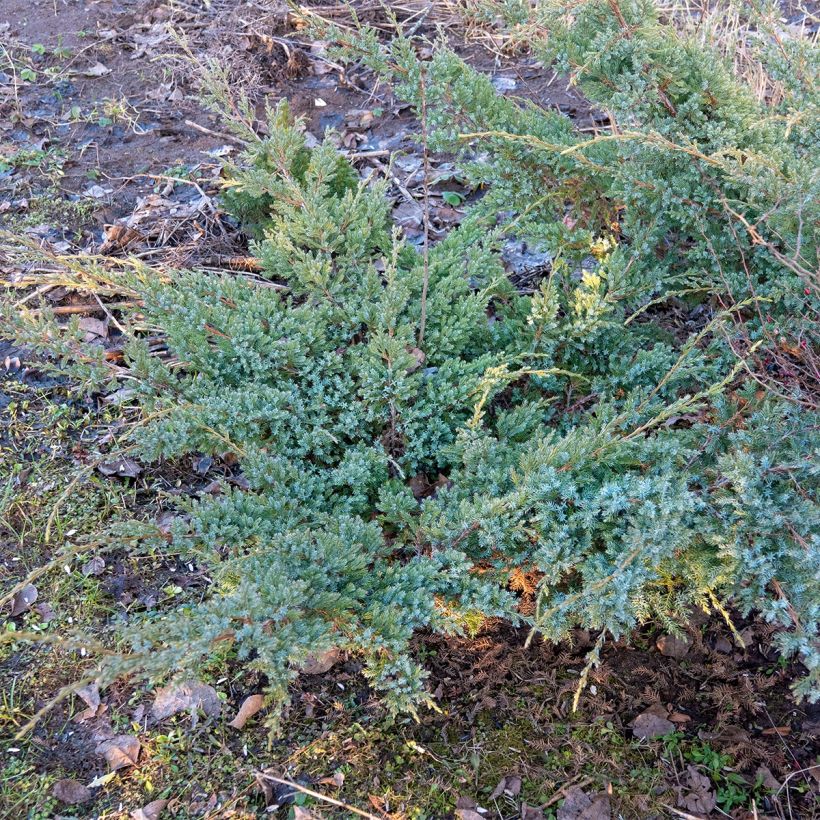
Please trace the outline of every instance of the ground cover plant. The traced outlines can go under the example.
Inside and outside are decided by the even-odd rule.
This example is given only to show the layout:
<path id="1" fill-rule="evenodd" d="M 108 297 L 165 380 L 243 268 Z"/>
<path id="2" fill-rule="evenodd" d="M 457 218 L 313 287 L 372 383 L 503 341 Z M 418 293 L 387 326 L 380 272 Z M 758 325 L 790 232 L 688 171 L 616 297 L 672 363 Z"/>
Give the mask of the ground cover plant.
<path id="1" fill-rule="evenodd" d="M 269 695 L 279 704 L 307 656 L 342 648 L 364 658 L 366 674 L 394 712 L 431 702 L 423 668 L 407 649 L 418 629 L 460 633 L 489 616 L 504 616 L 556 641 L 580 625 L 599 635 L 588 661 L 594 664 L 602 643 L 649 619 L 680 625 L 693 607 L 724 612 L 729 601 L 780 625 L 779 646 L 806 664 L 798 692 L 817 697 L 818 551 L 816 398 L 805 376 L 769 389 L 772 373 L 755 373 L 766 346 L 797 336 L 793 359 L 809 363 L 817 313 L 816 56 L 810 51 L 775 53 L 786 91 L 775 109 L 754 98 L 715 55 L 684 40 L 645 3 L 591 3 L 545 7 L 546 54 L 576 76 L 587 97 L 610 112 L 612 132 L 591 138 L 575 133 L 571 121 L 499 97 L 490 83 L 441 46 L 426 63 L 401 35 L 385 47 L 371 31 L 334 34 L 420 108 L 429 148 L 459 151 L 469 185 L 488 189 L 460 227 L 436 245 L 416 249 L 390 228 L 383 188 L 360 181 L 329 140 L 311 149 L 284 104 L 269 114 L 269 137 L 255 138 L 230 176 L 227 200 L 256 230 L 261 279 L 183 272 L 159 278 L 138 267 L 120 278 L 140 299 L 139 325 L 161 331 L 171 357 L 160 361 L 135 329 L 125 348 L 128 382 L 145 414 L 130 444 L 142 460 L 174 459 L 192 452 L 241 464 L 242 485 L 216 498 L 193 502 L 171 529 L 171 548 L 209 570 L 212 583 L 204 600 L 145 620 L 133 640 L 134 654 L 102 665 L 109 678 L 136 666 L 156 676 L 195 672 L 216 659 L 237 658 L 267 676 Z M 25 317 L 14 324 L 25 342 L 60 354 L 68 367 L 84 366 L 90 388 L 118 379 L 102 352 L 83 344 L 78 326 Z M 518 289 L 504 274 L 497 247 L 509 233 L 546 243 L 553 258 L 549 272 L 530 289 Z M 674 299 L 698 316 L 678 335 L 648 318 Z"/>
<path id="2" fill-rule="evenodd" d="M 123 528 L 108 535 L 111 545 L 137 553 L 176 555 L 210 579 L 203 595 L 122 627 L 133 652 L 100 662 L 102 681 L 136 670 L 160 679 L 196 675 L 237 662 L 266 685 L 274 720 L 298 671 L 326 650 L 342 649 L 365 661 L 365 674 L 395 714 L 435 703 L 425 681 L 429 664 L 410 648 L 419 630 L 470 634 L 487 616 L 499 616 L 557 641 L 581 626 L 593 633 L 586 661 L 594 665 L 606 643 L 651 620 L 674 632 L 698 608 L 718 613 L 734 629 L 730 604 L 770 620 L 783 656 L 796 655 L 804 665 L 797 692 L 815 698 L 818 684 L 816 325 L 816 56 L 794 43 L 769 55 L 784 86 L 775 100 L 759 100 L 712 54 L 659 21 L 654 6 L 586 2 L 574 8 L 548 7 L 532 24 L 549 32 L 544 55 L 575 74 L 586 95 L 609 113 L 612 130 L 589 138 L 566 119 L 506 99 L 442 45 L 420 60 L 414 41 L 399 37 L 387 45 L 371 31 L 330 31 L 348 59 L 363 59 L 417 108 L 427 149 L 459 154 L 465 188 L 480 191 L 462 224 L 439 243 L 412 244 L 391 227 L 384 187 L 361 180 L 330 140 L 313 148 L 285 105 L 270 112 L 266 138 L 241 128 L 249 147 L 227 170 L 226 203 L 254 236 L 262 274 L 252 277 L 185 271 L 162 274 L 135 263 L 117 273 L 115 287 L 140 303 L 122 318 L 124 357 L 86 341 L 87 330 L 36 312 L 7 316 L 16 339 L 59 359 L 91 391 L 121 389 L 142 415 L 121 456 L 169 464 L 186 456 L 218 462 L 233 474 L 233 489 L 185 503 L 172 524 Z M 551 264 L 522 283 L 505 275 L 499 250 L 510 235 L 547 247 Z M 73 263 L 86 282 L 111 280 L 111 272 L 83 260 Z"/>

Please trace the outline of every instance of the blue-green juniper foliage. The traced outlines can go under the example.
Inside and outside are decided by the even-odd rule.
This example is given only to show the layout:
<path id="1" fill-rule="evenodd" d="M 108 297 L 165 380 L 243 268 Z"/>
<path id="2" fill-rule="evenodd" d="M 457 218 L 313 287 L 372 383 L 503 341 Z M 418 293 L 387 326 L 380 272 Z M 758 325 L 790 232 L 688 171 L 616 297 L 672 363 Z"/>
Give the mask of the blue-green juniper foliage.
<path id="1" fill-rule="evenodd" d="M 207 570 L 211 584 L 203 600 L 146 617 L 132 641 L 151 675 L 194 672 L 214 659 L 236 658 L 266 674 L 272 698 L 281 703 L 306 656 L 339 647 L 362 657 L 366 674 L 392 711 L 411 711 L 428 699 L 424 671 L 408 648 L 417 630 L 463 631 L 484 616 L 503 616 L 558 641 L 579 625 L 616 638 L 651 618 L 672 629 L 695 608 L 757 611 L 781 628 L 776 637 L 783 654 L 798 654 L 807 669 L 796 688 L 814 698 L 820 693 L 820 518 L 817 501 L 820 445 L 816 400 L 799 378 L 777 386 L 756 376 L 756 360 L 783 328 L 810 340 L 817 329 L 817 289 L 808 276 L 817 266 L 818 155 L 816 55 L 799 52 L 802 83 L 778 51 L 778 70 L 793 79 L 776 111 L 759 102 L 715 55 L 680 39 L 648 2 L 582 1 L 571 8 L 539 3 L 540 24 L 551 31 L 545 51 L 617 125 L 605 138 L 580 134 L 569 119 L 505 97 L 442 45 L 423 63 L 412 43 L 400 37 L 384 46 L 374 32 L 335 32 L 347 55 L 363 59 L 403 97 L 425 107 L 431 148 L 456 151 L 466 182 L 487 190 L 460 227 L 431 249 L 428 260 L 392 229 L 384 186 L 362 182 L 329 141 L 311 150 L 284 105 L 271 114 L 269 136 L 253 143 L 231 175 L 225 201 L 249 223 L 264 270 L 261 278 L 184 271 L 169 277 L 121 274 L 141 300 L 141 325 L 161 330 L 172 358 L 160 361 L 137 332 L 125 351 L 145 418 L 132 437 L 141 458 L 155 461 L 202 453 L 240 463 L 243 486 L 196 500 L 173 527 L 171 548 Z M 497 250 L 505 234 L 546 242 L 554 263 L 534 291 L 519 292 L 506 275 Z M 522 608 L 511 580 L 523 573 L 538 580 L 535 606 Z M 51 349 L 75 359 L 72 331 L 49 322 Z M 420 332 L 424 269 L 430 275 L 424 336 Z M 35 344 L 44 324 L 29 317 L 26 322 Z M 111 375 L 99 356 L 95 374 Z"/>

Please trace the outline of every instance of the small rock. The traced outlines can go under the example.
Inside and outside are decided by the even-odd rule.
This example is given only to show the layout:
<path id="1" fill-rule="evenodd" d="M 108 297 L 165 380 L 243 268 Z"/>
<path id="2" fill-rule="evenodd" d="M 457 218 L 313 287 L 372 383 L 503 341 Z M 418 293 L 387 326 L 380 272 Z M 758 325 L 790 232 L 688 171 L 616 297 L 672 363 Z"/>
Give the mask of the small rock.
<path id="1" fill-rule="evenodd" d="M 90 198 L 101 199 L 107 197 L 112 191 L 111 189 L 107 189 L 97 184 L 95 184 L 88 187 L 83 193 L 83 195 Z"/>
<path id="2" fill-rule="evenodd" d="M 496 90 L 502 93 L 511 91 L 515 89 L 517 84 L 515 80 L 511 78 L 501 76 L 497 76 L 492 78 L 491 82 Z"/>
<path id="3" fill-rule="evenodd" d="M 111 73 L 111 69 L 98 61 L 95 64 L 86 68 L 81 70 L 81 73 L 85 76 L 93 78 L 101 77 Z"/>

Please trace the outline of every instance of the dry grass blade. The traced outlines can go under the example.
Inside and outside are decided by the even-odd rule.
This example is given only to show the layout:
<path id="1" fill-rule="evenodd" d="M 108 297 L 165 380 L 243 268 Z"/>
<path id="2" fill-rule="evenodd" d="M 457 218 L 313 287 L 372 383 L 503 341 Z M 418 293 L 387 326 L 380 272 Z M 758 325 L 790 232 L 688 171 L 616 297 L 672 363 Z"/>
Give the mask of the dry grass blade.
<path id="1" fill-rule="evenodd" d="M 378 816 L 357 808 L 346 803 L 310 789 L 290 780 L 272 775 L 268 772 L 261 772 L 260 776 L 269 781 L 292 788 L 302 793 L 345 810 L 362 817 L 368 818 L 368 820 L 382 820 Z"/>
<path id="2" fill-rule="evenodd" d="M 658 5 L 663 16 L 699 45 L 714 48 L 731 63 L 737 76 L 743 79 L 758 99 L 777 106 L 784 98 L 786 91 L 782 83 L 774 77 L 762 57 L 760 48 L 763 38 L 770 37 L 784 55 L 781 37 L 810 38 L 816 42 L 818 33 L 811 34 L 807 23 L 817 22 L 818 16 L 799 4 L 793 12 L 799 10 L 803 15 L 802 23 L 787 27 L 770 11 L 756 10 L 753 4 L 740 4 L 725 0 L 659 0 Z"/>

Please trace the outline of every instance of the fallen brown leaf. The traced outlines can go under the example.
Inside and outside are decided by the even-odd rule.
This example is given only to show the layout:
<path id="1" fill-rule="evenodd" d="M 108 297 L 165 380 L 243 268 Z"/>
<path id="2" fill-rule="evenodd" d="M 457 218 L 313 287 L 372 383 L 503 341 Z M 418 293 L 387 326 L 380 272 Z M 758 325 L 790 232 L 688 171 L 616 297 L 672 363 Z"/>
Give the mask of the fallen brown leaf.
<path id="1" fill-rule="evenodd" d="M 113 253 L 115 251 L 123 249 L 134 242 L 143 239 L 142 234 L 135 229 L 124 225 L 107 225 L 105 228 L 105 240 L 100 249 L 100 253 L 104 255 Z"/>
<path id="2" fill-rule="evenodd" d="M 656 646 L 660 653 L 665 656 L 677 659 L 682 659 L 687 655 L 691 647 L 691 641 L 685 637 L 678 637 L 670 634 L 659 636 L 656 642 Z"/>
<path id="3" fill-rule="evenodd" d="M 469 797 L 463 796 L 457 797 L 455 814 L 458 820 L 487 820 L 486 810 L 479 807 L 475 800 Z"/>
<path id="4" fill-rule="evenodd" d="M 46 623 L 52 620 L 57 616 L 52 606 L 46 602 L 35 605 L 34 609 L 39 615 L 42 621 Z"/>
<path id="5" fill-rule="evenodd" d="M 89 720 L 97 715 L 101 705 L 98 685 L 94 682 L 79 689 L 76 693 L 81 700 L 86 704 L 88 708 L 74 716 L 73 721 L 80 723 Z"/>
<path id="6" fill-rule="evenodd" d="M 262 709 L 264 705 L 264 697 L 260 694 L 254 694 L 245 699 L 234 719 L 230 721 L 228 725 L 237 729 L 242 729 L 250 718 Z"/>
<path id="7" fill-rule="evenodd" d="M 194 681 L 188 681 L 176 685 L 172 684 L 157 690 L 151 712 L 151 716 L 156 722 L 184 711 L 189 711 L 193 716 L 199 708 L 209 717 L 217 717 L 221 712 L 222 704 L 214 687 Z"/>
<path id="8" fill-rule="evenodd" d="M 170 802 L 166 799 L 152 801 L 152 802 L 138 809 L 134 810 L 130 813 L 131 820 L 158 820 L 161 814 Z"/>
<path id="9" fill-rule="evenodd" d="M 301 666 L 302 673 L 311 675 L 324 674 L 338 662 L 341 660 L 341 650 L 334 648 L 318 655 L 309 654 Z"/>
<path id="10" fill-rule="evenodd" d="M 319 784 L 335 786 L 336 788 L 340 788 L 344 785 L 345 775 L 341 772 L 335 772 L 332 776 L 321 778 L 318 782 Z"/>
<path id="11" fill-rule="evenodd" d="M 762 765 L 758 767 L 756 774 L 756 779 L 759 779 L 764 788 L 776 792 L 781 789 L 781 784 L 768 767 Z"/>
<path id="12" fill-rule="evenodd" d="M 124 768 L 136 765 L 139 755 L 141 744 L 136 737 L 129 735 L 117 735 L 112 738 L 101 743 L 97 746 L 95 751 L 106 759 L 112 772 Z"/>
<path id="13" fill-rule="evenodd" d="M 100 575 L 104 570 L 106 566 L 104 559 L 99 556 L 95 556 L 84 564 L 81 569 L 82 574 L 86 577 Z"/>
<path id="14" fill-rule="evenodd" d="M 108 325 L 106 321 L 101 320 L 91 317 L 85 317 L 79 320 L 79 328 L 86 333 L 86 340 L 90 341 L 94 338 L 106 338 L 108 334 Z"/>
<path id="15" fill-rule="evenodd" d="M 557 812 L 557 820 L 610 820 L 611 814 L 609 795 L 604 792 L 591 796 L 587 795 L 580 787 L 575 786 L 566 790 L 566 798 Z"/>
<path id="16" fill-rule="evenodd" d="M 29 584 L 13 596 L 11 608 L 11 616 L 15 617 L 27 611 L 33 603 L 37 600 L 38 594 L 37 588 L 33 584 Z"/>
<path id="17" fill-rule="evenodd" d="M 395 222 L 406 229 L 416 229 L 420 228 L 423 218 L 423 208 L 415 202 L 404 201 L 393 210 L 392 215 Z"/>
<path id="18" fill-rule="evenodd" d="M 634 737 L 643 740 L 655 739 L 671 733 L 676 730 L 675 724 L 665 717 L 663 717 L 650 708 L 638 716 L 634 721 L 632 731 Z"/>
<path id="19" fill-rule="evenodd" d="M 135 477 L 139 475 L 142 471 L 142 466 L 132 459 L 124 458 L 110 462 L 106 462 L 99 464 L 97 468 L 99 472 L 106 476 Z"/>
<path id="20" fill-rule="evenodd" d="M 678 800 L 678 806 L 692 812 L 708 815 L 716 808 L 716 797 L 710 779 L 698 771 L 696 767 L 691 764 L 687 766 L 687 771 Z"/>
<path id="21" fill-rule="evenodd" d="M 501 779 L 489 797 L 494 800 L 504 794 L 513 797 L 517 796 L 521 792 L 522 783 L 521 778 L 514 775 L 510 775 Z"/>
<path id="22" fill-rule="evenodd" d="M 425 361 L 426 355 L 422 350 L 416 347 L 414 347 L 407 350 L 414 357 L 415 361 L 408 367 L 407 372 L 411 373 L 420 368 Z"/>
<path id="23" fill-rule="evenodd" d="M 63 779 L 56 782 L 52 789 L 53 796 L 64 804 L 73 805 L 87 802 L 93 798 L 93 793 L 83 784 L 76 780 L 70 779 Z"/>
<path id="24" fill-rule="evenodd" d="M 261 791 L 264 797 L 265 805 L 267 807 L 273 806 L 276 801 L 275 800 L 276 795 L 272 783 L 260 772 L 256 772 L 254 776 L 257 788 Z"/>
<path id="25" fill-rule="evenodd" d="M 520 794 L 522 786 L 522 781 L 520 777 L 516 776 L 510 776 L 506 778 L 506 784 L 503 792 L 509 796 L 515 797 Z"/>

